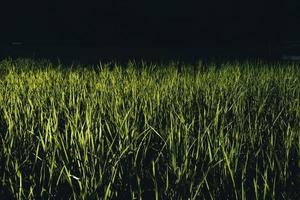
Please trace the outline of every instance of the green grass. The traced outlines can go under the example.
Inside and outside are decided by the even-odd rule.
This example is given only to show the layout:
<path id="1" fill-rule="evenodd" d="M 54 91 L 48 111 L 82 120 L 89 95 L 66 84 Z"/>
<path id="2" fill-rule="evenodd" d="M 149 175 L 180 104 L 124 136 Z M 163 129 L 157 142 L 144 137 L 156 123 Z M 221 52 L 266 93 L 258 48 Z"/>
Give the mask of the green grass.
<path id="1" fill-rule="evenodd" d="M 16 199 L 148 199 L 229 199 L 295 199 L 299 198 L 300 165 L 300 67 L 292 63 L 276 63 L 270 64 L 260 61 L 223 63 L 219 69 L 212 64 L 206 68 L 199 63 L 197 72 L 191 65 L 184 66 L 179 74 L 176 63 L 166 65 L 140 64 L 129 63 L 125 66 L 116 65 L 112 68 L 107 64 L 95 66 L 76 66 L 70 67 L 43 61 L 35 61 L 27 59 L 7 60 L 0 61 L 0 196 Z"/>

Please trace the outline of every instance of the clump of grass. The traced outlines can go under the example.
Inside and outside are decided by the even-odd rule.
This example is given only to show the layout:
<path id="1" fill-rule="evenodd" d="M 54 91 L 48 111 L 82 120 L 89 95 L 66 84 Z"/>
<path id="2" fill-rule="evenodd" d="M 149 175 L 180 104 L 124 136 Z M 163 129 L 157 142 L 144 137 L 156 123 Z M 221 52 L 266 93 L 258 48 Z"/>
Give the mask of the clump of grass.
<path id="1" fill-rule="evenodd" d="M 202 70 L 197 71 L 194 66 L 185 65 L 178 71 L 176 62 L 167 65 L 143 64 L 143 67 L 131 61 L 125 66 L 102 64 L 98 66 L 77 66 L 70 68 L 48 62 L 25 59 L 13 60 L 7 59 L 0 62 L 0 162 L 0 196 L 17 199 L 142 199 L 150 198 L 155 199 L 297 199 L 300 179 L 300 67 L 292 63 L 277 63 L 269 64 L 261 61 L 224 63 L 217 68 L 212 64 L 206 69 L 202 66 L 197 66 Z"/>

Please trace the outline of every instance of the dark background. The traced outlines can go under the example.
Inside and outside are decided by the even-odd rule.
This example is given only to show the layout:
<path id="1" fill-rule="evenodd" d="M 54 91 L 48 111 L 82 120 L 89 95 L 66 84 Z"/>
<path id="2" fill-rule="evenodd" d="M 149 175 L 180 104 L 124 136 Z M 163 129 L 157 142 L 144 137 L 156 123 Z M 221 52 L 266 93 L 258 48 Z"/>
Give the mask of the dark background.
<path id="1" fill-rule="evenodd" d="M 137 0 L 104 0 L 98 1 L 84 0 L 80 1 L 62 0 L 45 1 L 41 0 L 29 1 L 10 1 L 1 1 L 0 12 L 1 27 L 0 40 L 1 56 L 20 55 L 62 56 L 72 55 L 89 57 L 114 56 L 121 56 L 142 57 L 154 55 L 158 57 L 166 55 L 191 56 L 219 55 L 275 57 L 282 53 L 282 46 L 285 42 L 300 40 L 299 24 L 300 20 L 300 0 L 277 1 L 267 0 L 213 0 L 205 1 L 187 0 L 183 1 L 173 0 L 153 0 L 149 1 Z M 12 45 L 12 42 L 22 42 L 23 45 Z"/>

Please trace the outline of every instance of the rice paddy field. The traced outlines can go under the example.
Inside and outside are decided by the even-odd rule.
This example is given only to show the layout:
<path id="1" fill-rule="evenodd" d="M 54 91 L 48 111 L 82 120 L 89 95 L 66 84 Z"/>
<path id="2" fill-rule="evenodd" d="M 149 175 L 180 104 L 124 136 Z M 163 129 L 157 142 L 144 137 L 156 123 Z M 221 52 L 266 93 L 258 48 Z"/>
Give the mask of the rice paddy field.
<path id="1" fill-rule="evenodd" d="M 125 65 L 107 63 L 91 66 L 84 65 L 68 66 L 47 61 L 26 59 L 3 59 L 0 63 L 0 197 L 4 199 L 160 199 L 188 200 L 211 199 L 299 199 L 300 175 L 300 64 L 284 62 L 270 63 L 262 61 L 225 62 L 217 66 L 213 63 L 203 65 L 200 61 L 196 67 L 188 64 L 178 67 L 178 63 L 158 64 L 129 62 Z"/>

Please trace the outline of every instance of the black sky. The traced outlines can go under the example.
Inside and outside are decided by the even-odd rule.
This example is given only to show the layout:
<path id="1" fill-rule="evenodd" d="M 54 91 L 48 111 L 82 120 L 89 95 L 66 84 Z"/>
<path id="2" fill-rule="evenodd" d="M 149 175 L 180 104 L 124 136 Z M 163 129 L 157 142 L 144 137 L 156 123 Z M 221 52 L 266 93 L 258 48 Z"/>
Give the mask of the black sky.
<path id="1" fill-rule="evenodd" d="M 239 0 L 213 0 L 207 1 L 185 0 L 153 0 L 149 1 L 135 0 L 102 0 L 98 1 L 84 0 L 80 1 L 60 0 L 44 1 L 40 0 L 30 1 L 17 1 L 12 0 L 5 2 L 1 2 L 1 33 L 0 44 L 6 44 L 15 41 L 21 41 L 29 45 L 76 45 L 140 47 L 182 47 L 180 46 L 191 47 L 202 45 L 204 49 L 214 45 L 225 49 L 233 46 L 256 45 L 278 44 L 285 40 L 299 40 L 300 5 L 299 0 L 278 1 L 266 0 L 249 0 L 245 1 Z"/>

